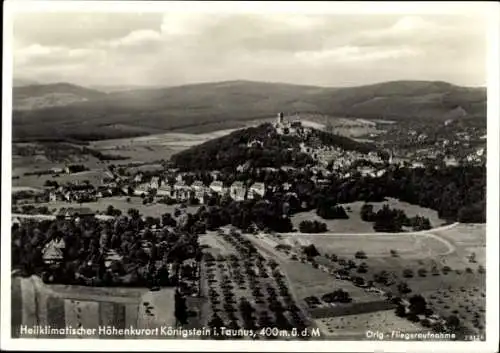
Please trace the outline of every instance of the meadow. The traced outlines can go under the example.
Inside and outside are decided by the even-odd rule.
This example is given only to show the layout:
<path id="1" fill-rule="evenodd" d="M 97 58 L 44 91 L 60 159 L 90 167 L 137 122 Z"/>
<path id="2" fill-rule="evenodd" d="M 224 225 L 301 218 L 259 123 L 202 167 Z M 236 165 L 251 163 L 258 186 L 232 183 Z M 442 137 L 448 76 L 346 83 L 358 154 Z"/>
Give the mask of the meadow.
<path id="1" fill-rule="evenodd" d="M 349 219 L 343 219 L 327 220 L 318 216 L 315 211 L 311 211 L 298 213 L 292 216 L 292 221 L 294 228 L 299 229 L 300 222 L 307 220 L 314 220 L 326 223 L 329 233 L 375 233 L 372 223 L 363 221 L 360 214 L 364 202 L 360 201 L 343 204 L 342 205 L 347 211 Z M 409 218 L 419 215 L 429 219 L 432 227 L 438 227 L 445 224 L 445 220 L 440 219 L 436 211 L 416 205 L 414 205 L 391 198 L 387 198 L 384 202 L 370 202 L 375 213 L 385 205 L 387 205 L 391 208 L 395 208 L 403 210 Z"/>

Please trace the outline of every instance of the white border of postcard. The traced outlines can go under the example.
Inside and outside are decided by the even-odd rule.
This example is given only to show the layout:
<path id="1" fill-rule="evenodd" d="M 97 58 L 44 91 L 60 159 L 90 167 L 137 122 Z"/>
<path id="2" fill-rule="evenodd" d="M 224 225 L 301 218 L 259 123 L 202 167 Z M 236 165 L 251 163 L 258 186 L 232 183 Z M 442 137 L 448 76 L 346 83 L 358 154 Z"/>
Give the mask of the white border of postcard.
<path id="1" fill-rule="evenodd" d="M 499 18 L 500 5 L 495 2 L 334 2 L 201 2 L 197 3 L 129 1 L 26 1 L 5 1 L 4 12 L 3 88 L 2 151 L 2 215 L 1 232 L 2 236 L 1 257 L 2 269 L 1 294 L 1 348 L 8 350 L 37 350 L 60 351 L 74 350 L 113 351 L 292 351 L 328 352 L 333 351 L 356 352 L 422 352 L 426 351 L 441 352 L 498 352 L 498 282 L 498 228 L 499 144 L 499 48 L 500 35 Z M 178 340 L 159 341 L 155 340 L 130 340 L 12 339 L 10 327 L 11 320 L 10 311 L 10 238 L 11 186 L 11 118 L 12 96 L 12 57 L 10 48 L 12 44 L 12 14 L 19 11 L 37 12 L 58 11 L 99 12 L 141 12 L 182 11 L 272 13 L 278 12 L 299 13 L 342 13 L 349 14 L 398 13 L 457 14 L 474 12 L 483 14 L 490 24 L 489 36 L 487 109 L 488 119 L 487 147 L 488 151 L 487 172 L 487 251 L 486 342 L 366 342 L 338 341 L 290 342 Z"/>

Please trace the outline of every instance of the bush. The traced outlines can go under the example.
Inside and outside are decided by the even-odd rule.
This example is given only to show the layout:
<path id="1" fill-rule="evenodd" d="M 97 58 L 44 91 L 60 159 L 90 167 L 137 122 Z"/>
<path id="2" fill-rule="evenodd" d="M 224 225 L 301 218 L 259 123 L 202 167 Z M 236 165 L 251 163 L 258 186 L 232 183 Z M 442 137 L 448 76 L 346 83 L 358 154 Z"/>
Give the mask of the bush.
<path id="1" fill-rule="evenodd" d="M 360 259 L 366 259 L 367 257 L 365 252 L 363 251 L 357 251 L 355 254 L 355 258 Z"/>
<path id="2" fill-rule="evenodd" d="M 421 277 L 426 277 L 427 274 L 427 270 L 423 268 L 420 268 L 418 271 L 418 275 Z"/>
<path id="3" fill-rule="evenodd" d="M 410 278 L 414 277 L 414 273 L 412 269 L 407 269 L 403 270 L 403 277 L 406 278 Z"/>
<path id="4" fill-rule="evenodd" d="M 325 232 L 327 231 L 327 227 L 325 223 L 317 221 L 313 221 L 305 220 L 306 221 L 302 221 L 299 225 L 299 228 L 300 232 L 305 233 L 320 233 Z"/>

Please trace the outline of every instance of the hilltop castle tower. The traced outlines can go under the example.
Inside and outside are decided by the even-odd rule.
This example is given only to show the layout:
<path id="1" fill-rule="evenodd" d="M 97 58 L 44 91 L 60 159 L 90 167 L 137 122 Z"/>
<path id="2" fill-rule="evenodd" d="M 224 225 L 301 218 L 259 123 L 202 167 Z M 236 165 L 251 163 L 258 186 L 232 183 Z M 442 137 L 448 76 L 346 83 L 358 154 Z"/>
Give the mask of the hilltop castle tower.
<path id="1" fill-rule="evenodd" d="M 281 112 L 277 114 L 277 122 L 278 124 L 282 124 L 283 122 L 284 117 L 284 113 L 282 112 Z"/>

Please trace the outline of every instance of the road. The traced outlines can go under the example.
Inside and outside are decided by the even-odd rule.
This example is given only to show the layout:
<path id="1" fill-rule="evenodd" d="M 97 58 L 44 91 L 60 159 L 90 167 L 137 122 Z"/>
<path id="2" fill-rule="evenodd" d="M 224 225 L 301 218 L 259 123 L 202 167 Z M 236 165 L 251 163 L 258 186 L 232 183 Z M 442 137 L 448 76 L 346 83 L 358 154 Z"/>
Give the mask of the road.
<path id="1" fill-rule="evenodd" d="M 433 233 L 443 231 L 451 229 L 455 227 L 461 223 L 456 222 L 451 224 L 435 228 L 429 230 L 409 232 L 393 233 L 383 232 L 361 233 L 319 233 L 314 235 L 317 236 L 337 237 L 354 236 L 372 237 L 385 236 L 395 236 L 399 235 L 406 236 L 413 236 L 416 238 L 421 236 L 431 238 L 440 242 L 445 245 L 448 249 L 443 253 L 438 254 L 442 256 L 450 255 L 456 251 L 456 248 L 454 244 L 448 240 L 441 237 Z M 308 233 L 296 232 L 292 232 L 290 233 L 279 233 L 277 234 L 288 236 L 312 236 Z"/>

